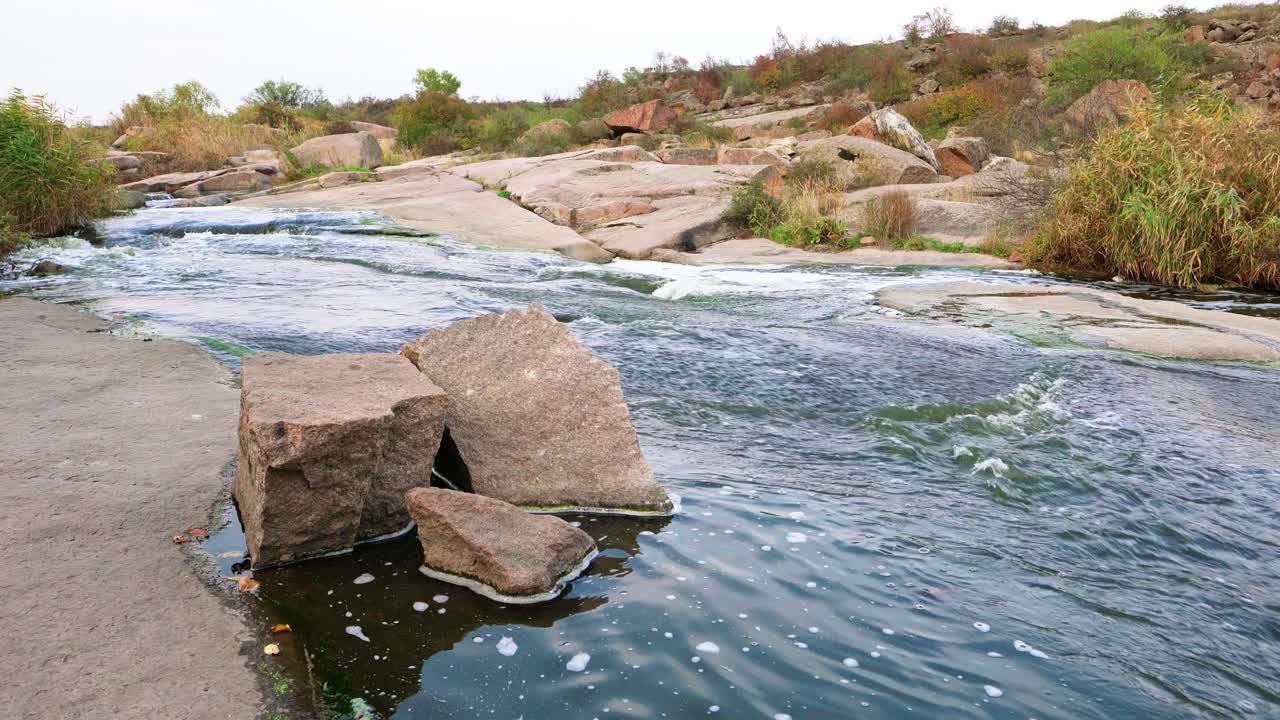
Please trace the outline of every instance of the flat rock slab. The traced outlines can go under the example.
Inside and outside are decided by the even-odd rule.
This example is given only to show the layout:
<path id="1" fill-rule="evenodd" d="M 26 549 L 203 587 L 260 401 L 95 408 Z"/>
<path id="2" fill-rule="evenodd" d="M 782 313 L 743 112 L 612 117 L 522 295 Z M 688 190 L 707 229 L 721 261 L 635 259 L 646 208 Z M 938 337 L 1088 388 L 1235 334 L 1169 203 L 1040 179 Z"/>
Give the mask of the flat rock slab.
<path id="1" fill-rule="evenodd" d="M 1112 292 L 1084 287 L 965 283 L 929 285 L 883 289 L 877 297 L 881 305 L 914 314 L 924 314 L 953 320 L 988 323 L 1020 335 L 1035 334 L 1060 337 L 1073 343 L 1175 359 L 1280 362 L 1280 320 L 1195 308 L 1175 302 L 1132 298 Z"/>
<path id="2" fill-rule="evenodd" d="M 448 401 L 444 393 L 398 354 L 357 353 L 308 356 L 266 353 L 245 358 L 242 367 L 240 458 L 233 487 L 255 569 L 348 551 L 356 544 L 390 537 L 408 528 L 410 520 L 402 496 L 411 487 L 431 485 L 431 469 L 441 440 Z"/>
<path id="3" fill-rule="evenodd" d="M 729 239 L 704 248 L 695 253 L 675 253 L 661 259 L 689 265 L 736 264 L 831 264 L 900 267 L 959 267 L 982 268 L 1014 268 L 1019 266 L 1002 258 L 978 253 L 947 253 L 932 251 L 889 250 L 873 247 L 859 248 L 837 252 L 817 252 L 782 245 L 765 238 Z M 659 259 L 656 255 L 664 251 L 655 251 L 654 259 Z"/>
<path id="4" fill-rule="evenodd" d="M 712 125 L 731 129 L 734 133 L 737 140 L 745 140 L 755 136 L 765 130 L 792 119 L 807 119 L 821 115 L 830 109 L 831 105 L 815 105 L 774 111 L 737 117 L 732 117 L 711 121 Z"/>
<path id="5" fill-rule="evenodd" d="M 373 183 L 363 183 L 334 188 L 255 197 L 238 202 L 245 206 L 329 209 L 372 209 L 403 225 L 424 231 L 444 233 L 468 243 L 508 249 L 557 252 L 576 259 L 592 262 L 609 262 L 613 256 L 568 228 L 554 224 L 508 200 L 486 191 L 478 184 L 452 173 L 428 171 Z"/>
<path id="6" fill-rule="evenodd" d="M 416 488 L 406 493 L 406 503 L 417 527 L 424 554 L 423 573 L 433 578 L 464 586 L 497 602 L 524 604 L 548 601 L 560 595 L 567 583 L 579 575 L 597 554 L 596 543 L 587 533 L 554 516 L 531 514 L 503 501 L 475 494 L 435 488 Z"/>
<path id="7" fill-rule="evenodd" d="M 579 345 L 568 329 L 537 304 L 525 309 L 459 322 L 406 344 L 400 351 L 450 396 L 447 427 L 469 474 L 474 492 L 527 508 L 554 511 L 576 510 L 625 514 L 670 514 L 673 504 L 656 481 L 639 445 L 615 368 Z"/>
<path id="8" fill-rule="evenodd" d="M 649 259 L 654 251 L 661 248 L 690 251 L 730 237 L 736 231 L 722 223 L 721 217 L 731 202 L 727 197 L 685 196 L 654 201 L 652 212 L 612 221 L 585 233 L 586 237 L 617 256 L 632 259 Z"/>
<path id="9" fill-rule="evenodd" d="M 0 407 L 4 407 L 4 427 L 0 434 L 0 556 L 0 635 L 6 639 L 0 658 L 0 706 L 6 719 L 39 720 L 51 718 L 168 718 L 190 720 L 252 720 L 265 714 L 268 708 L 253 668 L 262 654 L 245 616 L 207 587 L 185 550 L 170 540 L 190 526 L 207 527 L 211 510 L 223 495 L 224 470 L 234 456 L 238 394 L 226 369 L 193 344 L 161 340 L 143 342 L 107 334 L 107 322 L 71 307 L 11 297 L 0 301 Z"/>

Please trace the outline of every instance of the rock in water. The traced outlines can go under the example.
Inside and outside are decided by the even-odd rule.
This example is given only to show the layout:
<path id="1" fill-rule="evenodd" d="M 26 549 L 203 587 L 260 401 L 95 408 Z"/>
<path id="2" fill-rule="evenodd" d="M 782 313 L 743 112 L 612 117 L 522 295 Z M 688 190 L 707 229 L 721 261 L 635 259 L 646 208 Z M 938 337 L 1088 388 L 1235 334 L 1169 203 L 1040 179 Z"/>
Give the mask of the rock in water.
<path id="1" fill-rule="evenodd" d="M 442 489 L 420 487 L 406 492 L 406 503 L 417 526 L 424 553 L 423 573 L 431 577 L 467 587 L 482 595 L 503 603 L 532 603 L 553 599 L 561 593 L 568 582 L 579 575 L 596 555 L 595 541 L 583 531 L 554 516 L 529 514 L 503 501 L 474 494 Z"/>
<path id="2" fill-rule="evenodd" d="M 444 393 L 400 355 L 363 353 L 304 356 L 268 352 L 243 359 L 238 468 L 233 487 L 255 569 L 348 550 L 357 543 L 403 532 L 411 521 L 403 501 L 406 489 L 430 483 L 430 472 L 442 435 L 447 399 Z"/>
<path id="3" fill-rule="evenodd" d="M 525 309 L 459 322 L 446 329 L 431 332 L 404 346 L 401 352 L 450 396 L 447 429 L 468 471 L 472 491 L 530 509 L 581 510 L 625 514 L 669 514 L 673 504 L 656 481 L 642 453 L 623 397 L 617 370 L 578 344 L 569 331 L 538 304 Z"/>

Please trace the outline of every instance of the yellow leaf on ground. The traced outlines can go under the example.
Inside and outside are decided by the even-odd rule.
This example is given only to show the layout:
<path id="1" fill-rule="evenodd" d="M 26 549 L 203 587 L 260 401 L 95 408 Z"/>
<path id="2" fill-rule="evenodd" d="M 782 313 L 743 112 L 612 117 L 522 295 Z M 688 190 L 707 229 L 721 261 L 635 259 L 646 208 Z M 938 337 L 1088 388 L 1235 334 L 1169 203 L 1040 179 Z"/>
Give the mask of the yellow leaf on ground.
<path id="1" fill-rule="evenodd" d="M 245 592 L 251 592 L 257 590 L 260 584 L 255 580 L 246 576 L 231 576 L 225 579 L 236 582 L 238 590 Z"/>
<path id="2" fill-rule="evenodd" d="M 276 624 L 270 629 L 274 633 L 285 633 L 293 631 L 289 624 Z"/>
<path id="3" fill-rule="evenodd" d="M 280 648 L 278 644 L 273 643 L 265 646 L 263 650 L 265 654 L 270 655 L 278 655 L 280 652 Z"/>

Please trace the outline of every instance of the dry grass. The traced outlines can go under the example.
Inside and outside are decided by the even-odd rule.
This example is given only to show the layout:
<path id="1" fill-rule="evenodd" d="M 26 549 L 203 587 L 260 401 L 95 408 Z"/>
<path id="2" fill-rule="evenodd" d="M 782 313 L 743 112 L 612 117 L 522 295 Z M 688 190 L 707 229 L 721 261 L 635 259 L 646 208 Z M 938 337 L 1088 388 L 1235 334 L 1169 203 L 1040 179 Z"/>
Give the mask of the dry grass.
<path id="1" fill-rule="evenodd" d="M 869 198 L 864 205 L 862 216 L 862 231 L 871 235 L 882 241 L 892 241 L 908 239 L 914 235 L 918 224 L 918 213 L 915 198 L 904 191 L 893 191 Z"/>
<path id="2" fill-rule="evenodd" d="M 228 118 L 214 115 L 183 115 L 163 119 L 155 124 L 149 133 L 129 139 L 128 146 L 130 150 L 158 151 L 168 153 L 173 156 L 166 169 L 174 172 L 203 170 L 222 167 L 228 157 L 243 155 L 247 150 L 263 148 L 285 149 L 299 142 L 302 136 L 294 136 L 262 126 L 248 126 L 237 123 Z"/>
<path id="3" fill-rule="evenodd" d="M 1103 131 L 1090 151 L 1071 167 L 1069 179 L 1053 201 L 1027 249 L 1028 262 L 1048 270 L 1124 276 L 1188 288 L 1208 283 L 1280 288 L 1280 130 L 1273 120 L 1251 110 L 1236 110 L 1220 99 L 1198 98 L 1175 108 L 1139 107 L 1130 124 Z"/>

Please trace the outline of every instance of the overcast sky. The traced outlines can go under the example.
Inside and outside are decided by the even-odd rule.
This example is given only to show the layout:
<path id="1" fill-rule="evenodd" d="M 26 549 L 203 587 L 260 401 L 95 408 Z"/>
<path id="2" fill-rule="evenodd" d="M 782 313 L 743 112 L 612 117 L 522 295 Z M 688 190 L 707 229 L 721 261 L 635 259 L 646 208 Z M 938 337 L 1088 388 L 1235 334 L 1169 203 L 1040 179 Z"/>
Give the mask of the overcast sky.
<path id="1" fill-rule="evenodd" d="M 78 115 L 101 121 L 131 97 L 195 78 L 212 89 L 228 110 L 262 80 L 283 78 L 322 88 L 332 100 L 366 95 L 392 97 L 408 92 L 415 68 L 448 68 L 462 80 L 461 95 L 508 99 L 539 99 L 546 93 L 569 95 L 596 70 L 648 65 L 657 49 L 684 56 L 694 64 L 708 55 L 742 61 L 766 50 L 777 27 L 792 37 L 863 42 L 898 36 L 908 17 L 940 4 L 937 0 L 861 3 L 832 0 L 719 0 L 651 0 L 635 3 L 570 0 L 511 2 L 502 0 L 107 0 L 1 0 L 0 18 L 9 29 L 0 45 L 0 88 L 19 88 L 29 94 L 41 94 Z M 1050 25 L 1076 18 L 1106 19 L 1119 13 L 1116 2 L 1089 0 L 1048 4 L 1003 0 L 947 3 L 962 28 L 984 27 L 999 13 Z M 1151 0 L 1132 3 L 1139 10 L 1154 12 L 1170 0 Z M 1185 2 L 1200 9 L 1212 3 Z"/>

